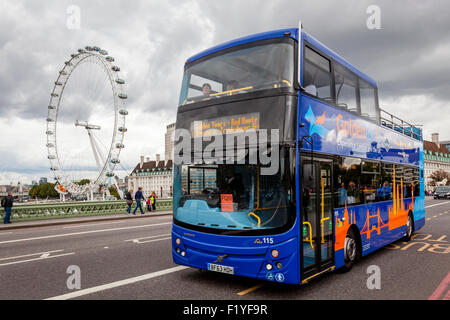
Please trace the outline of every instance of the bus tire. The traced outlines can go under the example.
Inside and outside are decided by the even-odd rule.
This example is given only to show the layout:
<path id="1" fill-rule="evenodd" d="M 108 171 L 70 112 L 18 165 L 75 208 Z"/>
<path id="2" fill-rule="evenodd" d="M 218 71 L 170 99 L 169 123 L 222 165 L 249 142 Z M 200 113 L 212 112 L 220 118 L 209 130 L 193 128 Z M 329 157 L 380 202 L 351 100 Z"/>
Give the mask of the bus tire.
<path id="1" fill-rule="evenodd" d="M 342 273 L 350 271 L 353 266 L 360 258 L 360 253 L 359 242 L 353 229 L 354 228 L 350 228 L 347 233 L 345 240 L 344 251 L 344 265 L 343 267 L 339 269 Z"/>
<path id="2" fill-rule="evenodd" d="M 410 241 L 412 236 L 414 232 L 414 221 L 413 216 L 411 212 L 408 213 L 408 214 L 406 226 L 406 234 L 403 238 L 402 240 L 406 242 Z"/>

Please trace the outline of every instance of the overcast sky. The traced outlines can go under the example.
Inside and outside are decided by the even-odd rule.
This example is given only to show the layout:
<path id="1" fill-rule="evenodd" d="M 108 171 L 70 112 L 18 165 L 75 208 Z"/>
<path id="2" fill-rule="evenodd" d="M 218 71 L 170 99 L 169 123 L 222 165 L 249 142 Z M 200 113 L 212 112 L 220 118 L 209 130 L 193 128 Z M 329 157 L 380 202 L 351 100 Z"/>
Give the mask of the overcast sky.
<path id="1" fill-rule="evenodd" d="M 88 45 L 98 46 L 107 50 L 114 58 L 121 69 L 120 76 L 127 81 L 128 107 L 126 146 L 121 155 L 122 165 L 130 168 L 135 166 L 141 155 L 154 157 L 157 152 L 164 156 L 164 134 L 166 125 L 175 121 L 184 61 L 192 55 L 211 46 L 248 34 L 289 27 L 296 27 L 300 18 L 307 31 L 378 82 L 381 107 L 415 124 L 424 124 L 425 139 L 431 140 L 431 132 L 439 132 L 441 140 L 450 140 L 450 1 L 347 1 L 229 0 L 225 1 L 203 0 L 64 1 L 0 0 L 0 141 L 0 184 L 20 181 L 26 184 L 42 176 L 51 177 L 45 144 L 47 107 L 54 82 L 65 61 L 79 48 Z M 366 11 L 371 4 L 380 7 L 381 29 L 369 29 L 366 22 L 370 16 Z M 72 5 L 80 10 L 79 28 L 73 29 L 74 13 Z M 90 148 L 87 138 L 82 142 L 88 152 Z"/>

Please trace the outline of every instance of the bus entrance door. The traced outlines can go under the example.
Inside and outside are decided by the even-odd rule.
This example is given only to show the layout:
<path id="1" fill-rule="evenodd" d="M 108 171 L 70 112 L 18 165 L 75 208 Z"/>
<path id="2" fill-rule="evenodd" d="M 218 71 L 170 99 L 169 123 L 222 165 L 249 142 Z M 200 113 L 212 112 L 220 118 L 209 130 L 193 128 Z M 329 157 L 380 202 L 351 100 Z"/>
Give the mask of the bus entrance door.
<path id="1" fill-rule="evenodd" d="M 332 161 L 320 160 L 309 161 L 305 160 L 302 166 L 302 182 L 301 186 L 302 194 L 300 209 L 301 208 L 301 276 L 302 283 L 313 277 L 329 269 L 333 266 L 334 254 L 334 248 L 333 244 L 334 232 L 332 197 Z"/>

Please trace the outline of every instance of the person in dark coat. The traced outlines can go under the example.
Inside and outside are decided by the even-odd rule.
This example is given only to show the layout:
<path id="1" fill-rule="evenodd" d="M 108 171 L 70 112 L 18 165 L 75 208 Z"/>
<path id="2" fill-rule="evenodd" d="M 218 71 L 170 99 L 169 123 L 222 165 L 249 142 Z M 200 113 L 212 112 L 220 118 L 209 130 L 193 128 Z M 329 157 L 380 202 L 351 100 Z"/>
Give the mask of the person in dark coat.
<path id="1" fill-rule="evenodd" d="M 127 214 L 131 214 L 131 207 L 133 203 L 132 192 L 134 191 L 131 189 L 127 192 L 126 197 L 126 202 L 128 206 L 127 210 Z"/>
<path id="2" fill-rule="evenodd" d="M 14 199 L 12 195 L 12 192 L 9 192 L 8 194 L 2 202 L 2 205 L 4 205 L 5 211 L 4 224 L 8 224 L 11 223 L 10 218 L 13 205 Z"/>
<path id="3" fill-rule="evenodd" d="M 140 209 L 142 215 L 143 214 L 144 214 L 142 207 L 141 201 L 145 201 L 145 198 L 142 192 L 142 187 L 139 187 L 138 190 L 135 195 L 136 205 L 135 210 L 134 208 L 133 214 L 135 215 L 138 208 Z"/>

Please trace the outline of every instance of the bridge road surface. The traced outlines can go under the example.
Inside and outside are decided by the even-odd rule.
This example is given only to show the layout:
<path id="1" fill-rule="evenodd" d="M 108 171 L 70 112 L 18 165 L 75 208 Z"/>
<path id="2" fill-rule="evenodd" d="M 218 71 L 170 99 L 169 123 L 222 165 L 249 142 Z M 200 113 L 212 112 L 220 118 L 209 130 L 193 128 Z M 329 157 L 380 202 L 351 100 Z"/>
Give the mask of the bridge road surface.
<path id="1" fill-rule="evenodd" d="M 427 299 L 432 298 L 439 299 L 450 298 L 450 233 L 450 200 L 435 200 L 427 198 L 426 203 L 426 224 L 409 243 L 399 241 L 364 258 L 346 274 L 329 273 L 302 286 L 279 284 L 210 272 L 200 272 L 195 269 L 177 266 L 172 262 L 170 233 L 172 217 L 168 215 L 136 219 L 21 229 L 0 231 L 0 299 L 200 299 L 240 300 L 291 299 Z M 370 275 L 366 270 L 373 265 L 379 266 L 381 274 L 381 289 L 368 290 L 367 281 Z M 68 274 L 66 269 L 72 265 L 78 266 L 80 270 L 81 289 L 67 289 Z"/>

